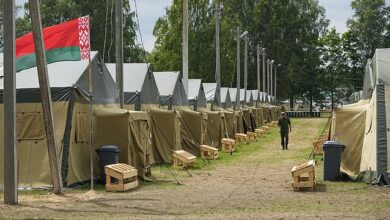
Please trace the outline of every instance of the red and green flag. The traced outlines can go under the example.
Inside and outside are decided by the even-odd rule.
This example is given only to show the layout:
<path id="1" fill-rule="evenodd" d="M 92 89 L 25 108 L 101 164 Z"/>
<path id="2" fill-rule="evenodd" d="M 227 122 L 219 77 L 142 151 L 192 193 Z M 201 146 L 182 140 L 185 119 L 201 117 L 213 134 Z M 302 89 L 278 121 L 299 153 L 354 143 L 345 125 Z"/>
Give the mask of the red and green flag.
<path id="1" fill-rule="evenodd" d="M 46 54 L 47 63 L 62 61 L 86 60 L 90 59 L 89 17 L 85 16 L 60 24 L 48 27 L 43 29 L 44 46 Z M 36 62 L 34 45 L 32 33 L 29 33 L 17 39 L 16 40 L 16 68 L 18 72 L 25 69 L 31 68 L 36 66 Z"/>

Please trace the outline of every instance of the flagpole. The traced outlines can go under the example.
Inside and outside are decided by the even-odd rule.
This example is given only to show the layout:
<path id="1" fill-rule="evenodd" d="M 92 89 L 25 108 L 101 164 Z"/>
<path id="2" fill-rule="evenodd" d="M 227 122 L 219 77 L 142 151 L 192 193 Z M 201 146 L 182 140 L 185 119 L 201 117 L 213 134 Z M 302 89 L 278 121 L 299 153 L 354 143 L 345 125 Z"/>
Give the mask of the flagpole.
<path id="1" fill-rule="evenodd" d="M 89 71 L 88 77 L 89 81 L 88 85 L 89 91 L 89 117 L 90 137 L 90 158 L 91 186 L 91 190 L 94 190 L 94 177 L 93 158 L 93 113 L 93 86 L 92 75 L 92 71 L 91 54 L 89 57 L 89 68 L 88 73 Z"/>

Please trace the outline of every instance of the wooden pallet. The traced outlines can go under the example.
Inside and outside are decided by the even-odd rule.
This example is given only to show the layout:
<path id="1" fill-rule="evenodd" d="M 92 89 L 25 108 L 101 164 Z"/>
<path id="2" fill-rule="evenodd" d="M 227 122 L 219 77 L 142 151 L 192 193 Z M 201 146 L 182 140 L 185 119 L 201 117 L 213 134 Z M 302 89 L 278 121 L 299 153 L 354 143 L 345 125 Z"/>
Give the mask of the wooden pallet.
<path id="1" fill-rule="evenodd" d="M 188 152 L 183 150 L 176 150 L 178 151 L 174 151 L 172 157 L 173 155 L 173 167 L 180 168 L 188 168 L 186 167 L 192 165 L 192 163 L 196 161 L 196 156 L 195 156 Z"/>
<path id="2" fill-rule="evenodd" d="M 247 135 L 249 142 L 257 142 L 257 133 L 253 132 L 247 132 Z"/>
<path id="3" fill-rule="evenodd" d="M 260 128 L 261 129 L 255 129 L 256 135 L 257 133 L 257 138 L 261 138 L 265 132 L 264 131 L 264 130 Z"/>
<path id="4" fill-rule="evenodd" d="M 236 143 L 240 144 L 244 144 L 249 143 L 248 140 L 248 138 L 246 134 L 240 133 L 236 133 L 235 135 L 236 141 Z"/>
<path id="5" fill-rule="evenodd" d="M 224 138 L 222 139 L 221 140 L 222 150 L 223 152 L 227 152 L 231 153 L 235 151 L 235 141 L 234 139 Z"/>
<path id="6" fill-rule="evenodd" d="M 106 183 L 105 187 L 107 192 L 111 192 L 126 191 L 137 187 L 138 185 L 137 174 L 137 169 L 127 164 L 121 163 L 117 164 L 106 165 L 105 167 L 106 181 Z M 115 179 L 112 183 L 111 178 Z"/>
<path id="7" fill-rule="evenodd" d="M 207 145 L 201 145 L 200 148 L 201 158 L 203 159 L 212 160 L 216 160 L 218 157 L 218 149 Z"/>
<path id="8" fill-rule="evenodd" d="M 315 160 L 311 160 L 309 161 L 293 167 L 292 170 L 292 178 L 293 176 L 292 186 L 294 191 L 298 191 L 302 189 L 307 189 L 310 191 L 314 191 L 315 189 L 316 184 L 315 177 L 315 170 L 314 168 L 315 164 Z"/>
<path id="9" fill-rule="evenodd" d="M 263 129 L 265 133 L 269 133 L 270 129 L 268 126 L 262 126 L 261 129 Z"/>

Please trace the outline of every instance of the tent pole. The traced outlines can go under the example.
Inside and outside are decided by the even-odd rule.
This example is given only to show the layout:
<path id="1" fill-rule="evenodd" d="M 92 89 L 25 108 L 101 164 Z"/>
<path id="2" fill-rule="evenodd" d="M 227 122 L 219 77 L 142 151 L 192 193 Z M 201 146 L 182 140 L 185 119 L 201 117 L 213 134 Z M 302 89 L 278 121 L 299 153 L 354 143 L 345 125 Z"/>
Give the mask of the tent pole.
<path id="1" fill-rule="evenodd" d="M 4 92 L 3 96 L 4 110 L 4 154 L 4 204 L 18 204 L 18 170 L 16 138 L 16 89 L 15 91 L 16 83 L 16 69 L 15 62 L 16 58 L 15 35 L 15 0 L 3 1 L 3 6 L 2 4 L 4 15 L 4 58 Z"/>
<path id="2" fill-rule="evenodd" d="M 93 157 L 93 111 L 93 88 L 92 69 L 91 56 L 89 56 L 89 60 L 88 77 L 89 98 L 89 115 L 90 141 L 89 149 L 90 157 L 90 174 L 91 178 L 90 180 L 91 188 L 89 189 L 94 190 L 94 176 Z"/>
<path id="3" fill-rule="evenodd" d="M 48 150 L 49 162 L 53 184 L 53 190 L 55 194 L 63 194 L 62 180 L 59 163 L 56 145 L 56 138 L 54 126 L 53 115 L 53 111 L 50 87 L 47 68 L 46 57 L 44 51 L 44 41 L 43 37 L 41 19 L 39 7 L 39 1 L 33 0 L 29 0 L 29 7 L 30 11 L 33 34 L 35 48 L 36 66 L 37 64 L 38 75 L 42 105 L 43 114 L 45 126 L 46 138 Z"/>

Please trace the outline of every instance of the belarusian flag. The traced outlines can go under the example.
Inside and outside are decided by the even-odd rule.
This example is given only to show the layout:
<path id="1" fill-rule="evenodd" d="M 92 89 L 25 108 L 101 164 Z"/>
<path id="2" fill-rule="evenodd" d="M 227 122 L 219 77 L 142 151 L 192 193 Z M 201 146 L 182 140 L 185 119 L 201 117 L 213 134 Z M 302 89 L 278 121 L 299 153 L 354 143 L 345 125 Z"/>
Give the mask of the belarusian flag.
<path id="1" fill-rule="evenodd" d="M 90 48 L 89 25 L 89 17 L 85 16 L 60 24 L 49 27 L 43 29 L 44 45 L 46 55 L 47 63 L 51 63 L 61 61 L 83 60 L 90 59 Z M 16 69 L 19 71 L 30 68 L 35 67 L 36 65 L 35 51 L 32 32 L 16 39 Z"/>

